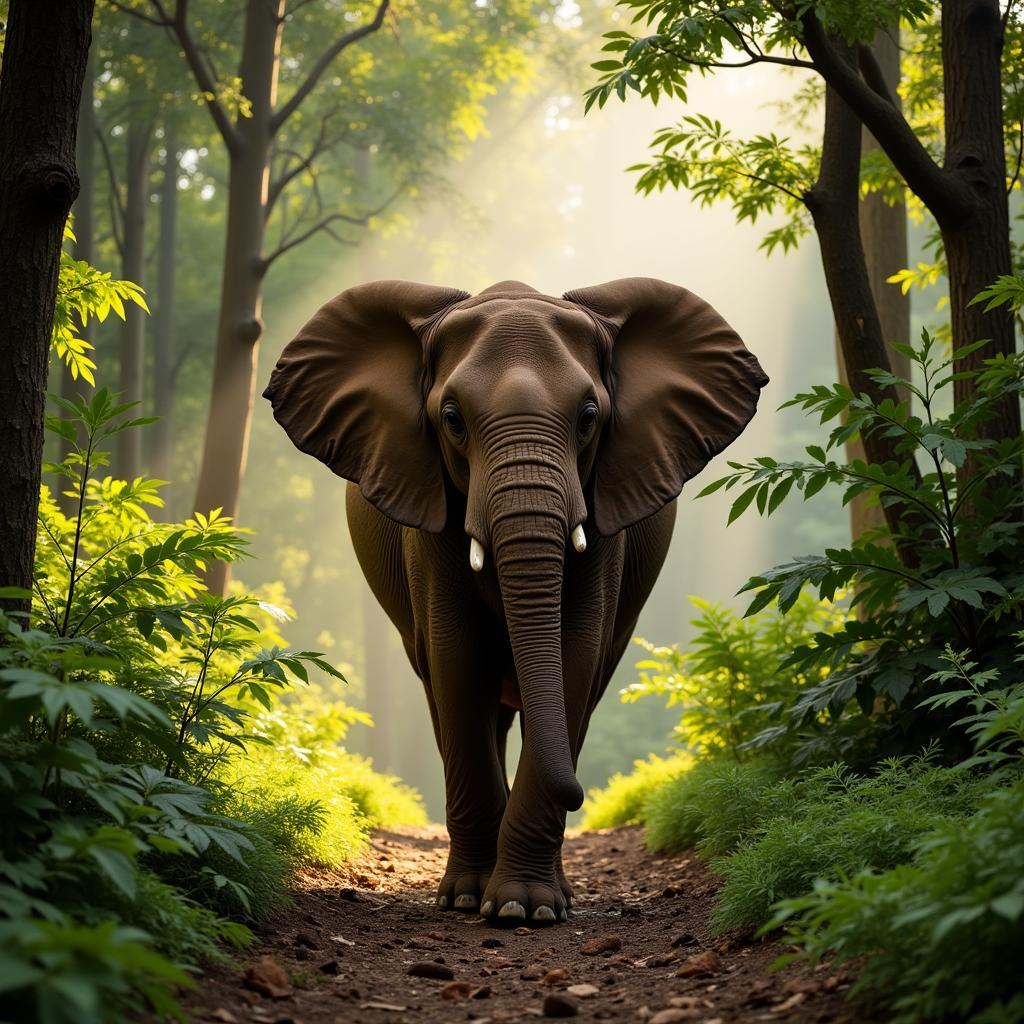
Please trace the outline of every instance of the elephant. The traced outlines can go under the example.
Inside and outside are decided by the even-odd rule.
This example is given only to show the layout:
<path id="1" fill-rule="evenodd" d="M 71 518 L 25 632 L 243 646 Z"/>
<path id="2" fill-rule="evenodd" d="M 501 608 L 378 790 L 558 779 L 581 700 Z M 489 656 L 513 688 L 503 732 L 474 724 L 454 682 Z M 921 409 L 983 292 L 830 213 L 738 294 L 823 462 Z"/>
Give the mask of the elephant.
<path id="1" fill-rule="evenodd" d="M 284 349 L 263 395 L 294 444 L 347 480 L 346 511 L 355 553 L 373 593 L 401 635 L 407 656 L 424 686 L 444 773 L 450 850 L 436 900 L 439 909 L 477 912 L 494 924 L 565 922 L 573 895 L 560 861 L 567 814 L 584 801 L 575 768 L 591 715 L 628 643 L 667 554 L 682 485 L 736 438 L 750 421 L 767 377 L 739 337 L 710 305 L 682 287 L 639 276 L 549 296 L 515 280 L 476 293 L 391 279 L 355 286 L 325 304 Z M 505 738 L 518 710 L 524 744 L 511 788 L 505 773 Z"/>

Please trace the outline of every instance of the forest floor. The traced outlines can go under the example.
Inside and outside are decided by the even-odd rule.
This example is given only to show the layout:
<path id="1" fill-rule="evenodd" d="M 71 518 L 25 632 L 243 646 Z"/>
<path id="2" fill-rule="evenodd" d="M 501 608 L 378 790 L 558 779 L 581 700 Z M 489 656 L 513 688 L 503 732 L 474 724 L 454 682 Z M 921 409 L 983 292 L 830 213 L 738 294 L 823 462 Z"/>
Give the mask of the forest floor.
<path id="1" fill-rule="evenodd" d="M 439 912 L 434 906 L 434 888 L 446 862 L 447 838 L 441 829 L 376 832 L 371 849 L 344 872 L 300 878 L 293 906 L 259 935 L 257 944 L 236 965 L 212 970 L 187 1002 L 191 1020 L 233 1024 L 427 1024 L 471 1021 L 480 1024 L 563 1017 L 637 1024 L 772 1022 L 863 1022 L 869 1018 L 846 1000 L 851 978 L 794 965 L 772 974 L 768 968 L 787 948 L 744 936 L 712 936 L 708 921 L 717 880 L 693 853 L 661 857 L 646 852 L 638 828 L 571 835 L 565 846 L 565 870 L 576 893 L 568 924 L 544 928 L 496 929 L 475 915 Z"/>

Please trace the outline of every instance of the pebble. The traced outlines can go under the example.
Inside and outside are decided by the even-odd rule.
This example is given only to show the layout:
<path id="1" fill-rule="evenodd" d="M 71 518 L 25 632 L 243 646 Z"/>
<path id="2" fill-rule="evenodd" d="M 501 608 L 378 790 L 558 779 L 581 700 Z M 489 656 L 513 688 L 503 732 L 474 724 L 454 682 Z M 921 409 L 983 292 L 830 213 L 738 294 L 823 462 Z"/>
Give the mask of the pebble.
<path id="1" fill-rule="evenodd" d="M 406 972 L 409 976 L 448 981 L 454 979 L 454 973 L 451 967 L 431 961 L 419 961 L 411 965 Z"/>
<path id="2" fill-rule="evenodd" d="M 542 979 L 545 984 L 551 985 L 566 981 L 571 977 L 571 972 L 566 968 L 560 967 L 549 970 Z"/>
<path id="3" fill-rule="evenodd" d="M 284 969 L 269 956 L 264 956 L 253 964 L 246 970 L 244 980 L 246 987 L 265 996 L 277 999 L 286 998 L 292 995 L 293 989 L 291 981 Z"/>
<path id="4" fill-rule="evenodd" d="M 566 991 L 570 995 L 582 999 L 587 999 L 598 995 L 600 991 L 598 987 L 592 984 L 584 983 L 569 986 Z"/>
<path id="5" fill-rule="evenodd" d="M 698 1015 L 698 1011 L 678 1008 L 666 1008 L 656 1013 L 648 1019 L 647 1024 L 678 1024 L 680 1022 L 693 1020 Z"/>
<path id="6" fill-rule="evenodd" d="M 486 938 L 481 943 L 481 947 L 490 949 L 501 948 L 505 945 L 500 939 L 494 938 Z"/>
<path id="7" fill-rule="evenodd" d="M 579 949 L 583 955 L 594 956 L 620 951 L 622 944 L 621 939 L 618 935 L 610 934 L 592 940 L 586 943 Z"/>
<path id="8" fill-rule="evenodd" d="M 545 997 L 542 1008 L 544 1017 L 555 1018 L 563 1018 L 578 1016 L 578 1007 L 572 999 L 557 993 L 551 993 Z"/>
<path id="9" fill-rule="evenodd" d="M 721 959 L 717 953 L 712 950 L 707 950 L 689 957 L 677 970 L 675 976 L 680 978 L 707 976 L 718 972 L 721 968 Z"/>
<path id="10" fill-rule="evenodd" d="M 336 960 L 330 960 L 319 965 L 318 970 L 319 973 L 327 975 L 337 975 L 339 971 L 339 962 Z"/>

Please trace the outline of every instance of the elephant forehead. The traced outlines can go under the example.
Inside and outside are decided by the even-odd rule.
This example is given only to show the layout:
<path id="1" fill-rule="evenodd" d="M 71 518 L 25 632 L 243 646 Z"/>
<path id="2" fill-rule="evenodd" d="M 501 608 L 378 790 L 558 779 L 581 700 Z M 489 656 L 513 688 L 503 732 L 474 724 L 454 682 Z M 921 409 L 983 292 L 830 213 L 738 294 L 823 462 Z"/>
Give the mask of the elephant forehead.
<path id="1" fill-rule="evenodd" d="M 443 377 L 460 367 L 464 370 L 474 369 L 484 374 L 525 362 L 537 368 L 555 368 L 568 362 L 580 364 L 594 374 L 600 369 L 597 337 L 593 322 L 583 311 L 559 300 L 527 293 L 519 297 L 492 298 L 484 301 L 474 300 L 452 311 L 439 326 L 431 345 L 434 366 L 438 376 Z"/>

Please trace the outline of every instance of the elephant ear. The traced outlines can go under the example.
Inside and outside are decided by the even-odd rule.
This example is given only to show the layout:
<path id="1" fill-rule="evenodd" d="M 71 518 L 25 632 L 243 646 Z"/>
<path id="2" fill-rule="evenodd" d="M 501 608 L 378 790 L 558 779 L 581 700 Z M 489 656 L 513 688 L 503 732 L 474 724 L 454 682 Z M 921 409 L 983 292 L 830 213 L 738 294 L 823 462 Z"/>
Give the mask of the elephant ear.
<path id="1" fill-rule="evenodd" d="M 424 412 L 422 388 L 424 356 L 422 338 L 450 307 L 468 296 L 466 291 L 391 280 L 352 287 L 325 304 L 284 349 L 263 395 L 271 401 L 275 417 L 299 449 L 321 460 L 335 473 L 357 484 L 365 498 L 388 517 L 408 526 L 437 532 L 444 528 L 446 513 L 445 493 L 440 452 Z"/>
<path id="2" fill-rule="evenodd" d="M 585 308 L 594 318 L 607 345 L 606 380 L 612 399 L 612 412 L 600 439 L 594 469 L 594 513 L 596 530 L 602 535 L 609 536 L 657 512 L 679 494 L 684 484 L 739 435 L 755 413 L 759 392 L 769 380 L 739 337 L 708 303 L 681 287 L 650 278 L 629 278 L 566 293 L 564 298 Z"/>

